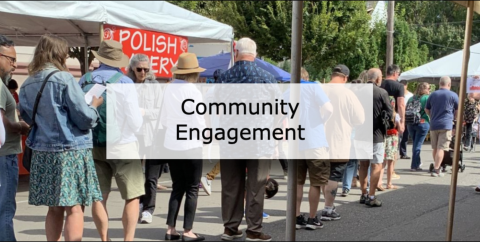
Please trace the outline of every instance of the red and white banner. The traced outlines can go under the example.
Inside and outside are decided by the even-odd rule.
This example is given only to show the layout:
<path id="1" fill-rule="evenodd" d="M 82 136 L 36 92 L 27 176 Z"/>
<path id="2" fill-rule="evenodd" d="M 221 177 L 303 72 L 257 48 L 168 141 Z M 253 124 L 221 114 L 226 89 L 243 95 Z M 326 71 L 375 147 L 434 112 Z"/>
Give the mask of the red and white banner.
<path id="1" fill-rule="evenodd" d="M 188 51 L 188 38 L 164 33 L 143 30 L 105 24 L 104 25 L 104 40 L 114 40 L 122 43 L 124 53 L 131 58 L 135 54 L 144 54 L 148 56 L 151 62 L 152 71 L 158 77 L 163 77 L 167 78 L 172 77 L 171 68 L 177 64 L 179 55 Z"/>
<path id="2" fill-rule="evenodd" d="M 478 76 L 469 76 L 471 77 L 467 77 L 467 93 L 480 93 L 480 77 Z"/>

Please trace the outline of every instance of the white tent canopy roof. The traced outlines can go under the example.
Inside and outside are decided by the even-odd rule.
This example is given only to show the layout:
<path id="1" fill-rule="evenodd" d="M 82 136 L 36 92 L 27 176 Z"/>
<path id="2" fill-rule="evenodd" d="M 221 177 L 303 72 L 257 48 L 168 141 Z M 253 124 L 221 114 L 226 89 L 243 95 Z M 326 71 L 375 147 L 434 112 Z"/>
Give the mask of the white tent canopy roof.
<path id="1" fill-rule="evenodd" d="M 457 79 L 461 77 L 461 72 L 463 56 L 463 49 L 454 53 L 433 61 L 419 67 L 412 69 L 401 74 L 399 80 L 415 81 L 420 80 L 424 81 L 428 80 L 432 80 L 444 76 L 448 76 L 453 79 Z M 470 56 L 468 68 L 468 76 L 480 75 L 480 43 L 470 46 Z"/>
<path id="2" fill-rule="evenodd" d="M 88 39 L 89 46 L 98 46 L 100 41 L 99 35 L 100 31 L 100 24 L 104 23 L 126 27 L 160 32 L 188 37 L 190 43 L 206 43 L 229 42 L 233 39 L 233 28 L 166 2 L 156 2 L 150 1 L 146 2 L 98 1 L 93 2 L 69 1 L 5 1 L 0 4 L 0 33 L 9 37 L 19 46 L 32 46 L 36 44 L 40 36 L 46 33 L 54 34 L 66 38 L 71 46 L 85 46 L 84 34 Z"/>

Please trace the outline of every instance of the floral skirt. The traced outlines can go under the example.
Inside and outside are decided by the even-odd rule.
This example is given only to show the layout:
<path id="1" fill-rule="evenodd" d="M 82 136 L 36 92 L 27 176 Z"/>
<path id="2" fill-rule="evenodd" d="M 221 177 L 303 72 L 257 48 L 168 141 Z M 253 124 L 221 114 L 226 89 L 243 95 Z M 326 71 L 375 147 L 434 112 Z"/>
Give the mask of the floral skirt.
<path id="1" fill-rule="evenodd" d="M 398 143 L 399 139 L 398 135 L 388 135 L 386 136 L 385 145 L 385 160 L 395 160 L 396 156 L 398 152 Z"/>
<path id="2" fill-rule="evenodd" d="M 77 205 L 90 206 L 94 202 L 103 200 L 98 180 L 92 155 L 91 149 L 58 152 L 46 152 L 33 150 L 31 166 L 30 179 L 29 205 L 42 205 L 51 207 L 60 206 L 64 206 L 68 207 Z"/>

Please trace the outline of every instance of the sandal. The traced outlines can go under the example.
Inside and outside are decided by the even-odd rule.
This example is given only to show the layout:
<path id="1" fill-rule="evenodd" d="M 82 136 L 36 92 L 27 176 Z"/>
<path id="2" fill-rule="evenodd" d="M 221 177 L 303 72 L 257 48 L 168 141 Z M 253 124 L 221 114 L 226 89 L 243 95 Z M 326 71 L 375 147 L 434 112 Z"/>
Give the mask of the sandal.
<path id="1" fill-rule="evenodd" d="M 392 189 L 393 190 L 398 189 L 398 187 L 394 185 L 387 185 L 387 188 L 385 189 Z"/>
<path id="2" fill-rule="evenodd" d="M 377 191 L 385 191 L 385 188 L 382 186 L 378 186 L 377 189 Z"/>

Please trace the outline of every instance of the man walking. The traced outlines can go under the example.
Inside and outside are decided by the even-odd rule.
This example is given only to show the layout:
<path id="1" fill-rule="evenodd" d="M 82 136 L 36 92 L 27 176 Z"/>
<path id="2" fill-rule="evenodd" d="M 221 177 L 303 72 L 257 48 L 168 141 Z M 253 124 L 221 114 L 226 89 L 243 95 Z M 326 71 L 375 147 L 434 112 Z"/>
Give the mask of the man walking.
<path id="1" fill-rule="evenodd" d="M 428 99 L 425 107 L 425 111 L 430 117 L 430 136 L 434 159 L 434 170 L 431 174 L 432 177 L 441 177 L 445 175 L 441 171 L 440 167 L 444 157 L 444 151 L 448 151 L 452 136 L 453 121 L 455 120 L 458 108 L 458 95 L 450 90 L 451 88 L 451 79 L 447 75 L 441 78 L 439 83 L 440 89 L 431 94 Z M 461 124 L 456 125 L 460 128 Z"/>
<path id="2" fill-rule="evenodd" d="M 5 130 L 6 139 L 4 144 L 0 150 L 0 241 L 16 241 L 14 231 L 13 220 L 16 210 L 16 196 L 18 181 L 18 163 L 17 154 L 22 153 L 21 140 L 21 135 L 26 135 L 30 127 L 23 121 L 19 121 L 16 110 L 16 102 L 14 98 L 7 87 L 9 81 L 12 73 L 16 68 L 16 53 L 13 42 L 0 34 L 0 107 L 1 115 Z"/>
<path id="3" fill-rule="evenodd" d="M 409 137 L 408 129 L 405 127 L 403 133 L 400 133 L 399 138 L 400 138 L 399 149 L 400 158 L 403 159 L 410 159 L 407 154 L 407 144 Z M 405 80 L 400 81 L 400 83 L 404 85 L 404 97 L 405 107 L 411 97 L 413 97 L 413 93 L 412 93 L 407 89 L 408 87 L 408 82 Z"/>
<path id="4" fill-rule="evenodd" d="M 93 156 L 102 194 L 104 200 L 93 204 L 92 213 L 94 221 L 102 241 L 108 241 L 108 217 L 106 204 L 111 190 L 112 177 L 114 176 L 122 197 L 125 201 L 122 222 L 124 229 L 124 241 L 132 241 L 134 238 L 136 226 L 139 216 L 139 198 L 145 194 L 144 185 L 144 176 L 140 159 L 138 152 L 138 146 L 135 134 L 141 127 L 143 120 L 138 104 L 137 93 L 129 88 L 119 88 L 115 87 L 113 90 L 116 96 L 115 116 L 119 121 L 121 130 L 120 131 L 121 137 L 119 141 L 109 149 L 109 155 L 113 156 L 113 159 L 107 159 L 107 154 L 106 143 L 95 142 L 104 130 L 95 129 L 93 133 L 94 141 Z M 120 68 L 128 66 L 129 58 L 123 53 L 121 43 L 110 40 L 104 40 L 100 45 L 98 52 L 92 52 L 101 63 L 99 68 L 91 73 L 88 73 L 80 79 L 80 84 L 105 83 L 112 83 L 133 84 L 132 80 L 123 74 Z M 106 107 L 107 99 L 98 109 L 102 117 L 102 109 Z M 136 89 L 131 85 L 134 91 Z M 115 105 L 111 103 L 108 105 Z"/>
<path id="5" fill-rule="evenodd" d="M 371 141 L 367 139 L 372 135 L 367 133 L 369 129 L 368 127 L 362 128 L 362 125 L 356 129 L 355 142 L 356 149 L 355 150 L 358 157 L 373 155 L 373 159 L 369 160 L 360 160 L 360 168 L 359 175 L 362 193 L 360 200 L 360 203 L 372 207 L 378 207 L 382 206 L 382 202 L 376 198 L 375 193 L 377 189 L 378 183 L 382 170 L 384 158 L 384 143 L 388 127 L 385 127 L 383 121 L 383 115 L 385 115 L 391 119 L 393 115 L 393 109 L 390 103 L 388 93 L 383 89 L 379 87 L 382 82 L 382 74 L 380 69 L 376 68 L 372 68 L 367 72 L 368 83 L 373 84 L 373 119 L 367 115 L 365 125 L 373 125 L 373 148 Z M 370 167 L 370 190 L 367 192 L 368 177 L 369 169 Z M 358 90 L 357 94 L 362 96 L 362 90 Z M 366 109 L 368 105 L 364 104 Z M 360 98 L 362 101 L 364 98 Z"/>

